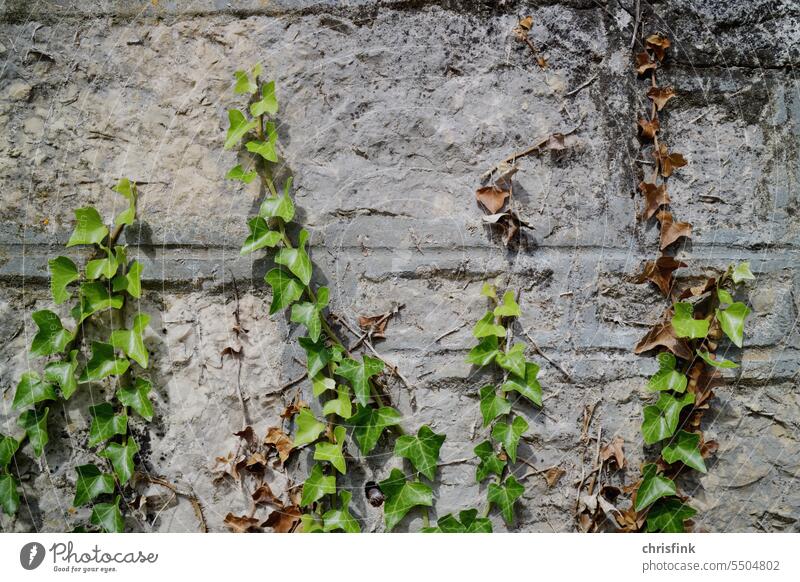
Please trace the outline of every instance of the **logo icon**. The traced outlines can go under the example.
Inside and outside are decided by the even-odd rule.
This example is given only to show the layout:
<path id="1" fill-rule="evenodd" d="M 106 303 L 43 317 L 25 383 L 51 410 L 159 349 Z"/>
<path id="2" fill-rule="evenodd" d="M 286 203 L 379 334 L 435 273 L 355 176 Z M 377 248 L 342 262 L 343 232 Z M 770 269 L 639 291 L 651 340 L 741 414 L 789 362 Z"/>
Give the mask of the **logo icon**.
<path id="1" fill-rule="evenodd" d="M 23 568 L 27 570 L 33 570 L 40 566 L 45 557 L 45 549 L 43 545 L 37 542 L 30 542 L 23 546 L 20 552 L 20 562 Z"/>

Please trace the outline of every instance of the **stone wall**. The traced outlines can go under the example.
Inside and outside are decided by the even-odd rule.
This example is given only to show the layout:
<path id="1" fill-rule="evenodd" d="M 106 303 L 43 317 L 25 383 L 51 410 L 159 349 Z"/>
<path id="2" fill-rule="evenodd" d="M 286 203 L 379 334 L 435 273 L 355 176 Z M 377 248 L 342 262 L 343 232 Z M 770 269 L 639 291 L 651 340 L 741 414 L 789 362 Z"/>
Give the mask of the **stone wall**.
<path id="1" fill-rule="evenodd" d="M 591 433 L 624 438 L 629 467 L 609 480 L 634 482 L 644 456 L 638 428 L 655 359 L 635 357 L 631 349 L 665 306 L 655 289 L 630 281 L 657 249 L 657 228 L 637 222 L 635 188 L 643 167 L 634 129 L 636 114 L 646 108 L 645 83 L 636 80 L 631 68 L 632 1 L 592 1 L 327 0 L 134 2 L 121 0 L 32 2 L 0 1 L 0 124 L 6 139 L 0 148 L 0 389 L 0 433 L 17 433 L 11 402 L 20 373 L 41 364 L 25 357 L 32 335 L 31 311 L 50 306 L 46 260 L 63 252 L 76 207 L 93 204 L 108 214 L 121 204 L 108 188 L 124 175 L 141 184 L 140 221 L 125 234 L 130 253 L 145 264 L 145 295 L 137 307 L 153 317 L 148 336 L 157 415 L 151 426 L 136 425 L 148 470 L 197 493 L 211 529 L 224 531 L 223 516 L 248 508 L 238 486 L 213 483 L 213 459 L 234 449 L 243 414 L 235 388 L 239 376 L 251 423 L 262 435 L 298 390 L 281 386 L 302 373 L 304 356 L 290 338 L 298 333 L 284 316 L 268 317 L 269 291 L 262 278 L 269 264 L 237 253 L 262 192 L 223 179 L 236 156 L 221 149 L 232 93 L 232 70 L 260 62 L 278 84 L 282 176 L 293 174 L 301 222 L 309 228 L 318 281 L 332 287 L 332 311 L 350 320 L 404 304 L 377 350 L 401 368 L 414 390 L 392 380 L 389 391 L 409 430 L 426 423 L 447 436 L 436 494 L 436 515 L 483 503 L 485 490 L 474 483 L 474 446 L 482 437 L 476 392 L 487 378 L 464 364 L 472 323 L 484 312 L 481 283 L 492 278 L 521 289 L 522 325 L 549 356 L 571 373 L 572 382 L 541 359 L 545 410 L 522 407 L 533 436 L 520 453 L 539 469 L 559 465 L 567 474 L 551 489 L 540 476 L 528 477 L 515 531 L 574 531 L 575 482 L 592 467 L 593 447 L 580 440 L 583 407 L 597 403 Z M 685 0 L 644 5 L 647 32 L 660 30 L 673 38 L 672 58 L 660 76 L 680 94 L 661 118 L 669 142 L 691 162 L 670 180 L 675 215 L 694 224 L 694 239 L 679 250 L 697 279 L 746 258 L 757 275 L 748 296 L 753 309 L 744 350 L 728 352 L 743 368 L 726 373 L 704 428 L 721 446 L 706 475 L 682 483 L 696 505 L 698 531 L 799 531 L 800 397 L 797 390 L 800 227 L 798 212 L 800 101 L 797 77 L 800 11 L 793 0 Z M 87 516 L 70 508 L 76 465 L 86 462 L 87 405 L 104 397 L 102 386 L 90 386 L 52 415 L 52 443 L 41 471 L 25 449 L 20 457 L 25 499 L 17 519 L 0 518 L 4 531 L 62 531 Z M 535 226 L 519 249 L 507 250 L 484 227 L 473 197 L 479 175 L 494 163 L 550 133 L 576 128 L 576 145 L 563 155 L 524 159 L 514 189 L 525 219 Z M 352 477 L 356 513 L 367 530 L 382 530 L 382 510 L 369 507 L 360 491 L 365 479 L 383 479 L 394 460 L 386 443 Z M 133 530 L 196 531 L 198 521 L 184 500 L 163 512 L 153 525 L 131 516 L 128 525 Z M 550 64 L 542 71 L 510 33 L 519 16 L 533 15 L 532 37 Z M 220 356 L 233 336 L 236 290 L 243 328 L 241 361 Z M 421 520 L 411 517 L 397 529 L 418 531 Z M 273 475 L 274 490 L 281 490 L 283 476 Z"/>

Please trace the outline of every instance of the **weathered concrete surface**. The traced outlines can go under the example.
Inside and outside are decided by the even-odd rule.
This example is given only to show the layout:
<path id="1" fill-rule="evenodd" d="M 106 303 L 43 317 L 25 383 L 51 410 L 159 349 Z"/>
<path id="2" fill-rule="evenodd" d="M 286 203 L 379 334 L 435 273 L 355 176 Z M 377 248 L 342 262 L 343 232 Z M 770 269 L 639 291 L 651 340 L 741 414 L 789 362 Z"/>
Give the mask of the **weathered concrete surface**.
<path id="1" fill-rule="evenodd" d="M 482 313 L 481 282 L 494 276 L 522 289 L 523 326 L 577 381 L 572 384 L 543 361 L 544 413 L 520 406 L 530 421 L 532 438 L 520 453 L 538 467 L 561 466 L 568 473 L 550 490 L 541 477 L 529 477 L 516 531 L 574 531 L 574 482 L 592 462 L 580 438 L 582 406 L 599 401 L 592 430 L 624 437 L 630 469 L 609 479 L 634 481 L 644 454 L 638 433 L 646 378 L 655 368 L 654 359 L 633 357 L 631 348 L 664 306 L 656 291 L 629 280 L 656 251 L 657 230 L 636 222 L 639 148 L 634 133 L 635 115 L 646 107 L 645 84 L 630 74 L 632 18 L 617 2 L 572 1 L 539 3 L 445 1 L 249 2 L 205 2 L 96 2 L 4 3 L 0 27 L 0 123 L 7 140 L 0 150 L 2 189 L 0 236 L 0 373 L 3 393 L 0 432 L 17 431 L 10 404 L 20 372 L 41 365 L 24 357 L 32 332 L 30 312 L 48 305 L 46 259 L 64 250 L 74 207 L 93 203 L 109 214 L 118 204 L 107 188 L 123 174 L 141 183 L 141 220 L 126 237 L 146 269 L 146 297 L 138 307 L 154 316 L 149 333 L 157 416 L 151 426 L 135 426 L 149 470 L 198 494 L 212 530 L 223 530 L 223 515 L 247 510 L 238 487 L 212 484 L 213 458 L 234 449 L 243 414 L 236 395 L 237 361 L 219 355 L 232 342 L 235 305 L 232 277 L 237 279 L 244 328 L 241 382 L 253 424 L 262 434 L 296 392 L 280 387 L 303 372 L 287 319 L 267 316 L 269 293 L 261 279 L 269 264 L 237 256 L 248 218 L 261 199 L 256 187 L 237 187 L 223 179 L 235 156 L 221 151 L 234 69 L 260 62 L 278 84 L 283 175 L 293 174 L 302 221 L 310 229 L 319 282 L 331 285 L 333 311 L 347 318 L 384 311 L 394 302 L 406 304 L 378 349 L 414 384 L 414 399 L 399 382 L 390 391 L 410 430 L 426 422 L 446 436 L 435 514 L 482 504 L 486 494 L 474 481 L 473 446 L 482 438 L 476 394 L 484 379 L 463 363 L 471 323 Z M 647 6 L 647 30 L 661 29 L 674 38 L 675 54 L 661 76 L 680 93 L 662 117 L 668 141 L 691 160 L 670 182 L 675 214 L 694 223 L 695 240 L 680 250 L 698 277 L 747 258 L 758 275 L 747 296 L 753 308 L 745 350 L 729 353 L 745 363 L 717 393 L 705 430 L 722 445 L 708 475 L 682 484 L 699 510 L 695 529 L 713 531 L 798 531 L 800 496 L 794 484 L 800 470 L 797 315 L 798 311 L 800 98 L 794 68 L 798 62 L 798 9 L 795 2 L 695 1 Z M 76 465 L 86 462 L 87 405 L 105 394 L 95 385 L 57 412 L 44 472 L 22 451 L 25 503 L 18 520 L 0 520 L 6 530 L 64 530 L 86 517 L 69 509 Z M 525 218 L 537 227 L 518 252 L 507 252 L 483 227 L 472 195 L 479 175 L 493 163 L 549 133 L 577 127 L 578 145 L 564 156 L 525 159 L 515 191 Z M 367 529 L 381 529 L 381 511 L 371 508 L 360 493 L 364 479 L 381 479 L 395 462 L 383 447 L 354 476 L 355 512 Z M 132 515 L 131 529 L 193 532 L 197 519 L 183 501 L 150 524 Z M 548 57 L 549 68 L 542 72 L 509 33 L 519 14 L 534 15 L 532 37 Z M 419 518 L 404 521 L 400 529 L 418 530 Z M 567 93 L 596 75 L 596 81 L 572 96 Z"/>

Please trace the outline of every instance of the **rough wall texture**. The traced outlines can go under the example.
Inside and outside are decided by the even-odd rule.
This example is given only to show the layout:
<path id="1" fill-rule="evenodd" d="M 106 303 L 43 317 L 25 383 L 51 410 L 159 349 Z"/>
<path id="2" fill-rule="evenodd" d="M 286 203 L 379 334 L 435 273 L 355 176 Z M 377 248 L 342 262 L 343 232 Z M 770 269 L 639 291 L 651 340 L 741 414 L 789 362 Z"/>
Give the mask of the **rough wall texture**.
<path id="1" fill-rule="evenodd" d="M 40 365 L 25 358 L 32 334 L 31 311 L 50 305 L 46 259 L 63 251 L 75 207 L 93 203 L 108 213 L 117 202 L 107 189 L 121 175 L 140 183 L 142 220 L 126 233 L 132 254 L 145 263 L 145 295 L 138 308 L 154 316 L 148 337 L 158 413 L 151 427 L 136 425 L 148 469 L 198 494 L 212 530 L 223 530 L 222 517 L 248 508 L 237 486 L 212 484 L 212 459 L 233 449 L 243 416 L 236 394 L 237 361 L 219 355 L 233 340 L 233 277 L 237 279 L 244 336 L 241 381 L 253 425 L 262 433 L 296 393 L 280 387 L 301 373 L 303 355 L 288 338 L 297 332 L 284 317 L 268 318 L 269 291 L 261 279 L 269 264 L 237 255 L 261 192 L 223 180 L 235 156 L 221 151 L 234 69 L 260 61 L 279 88 L 283 174 L 293 174 L 302 221 L 310 231 L 319 281 L 333 288 L 332 311 L 350 319 L 405 304 L 378 350 L 402 368 L 414 391 L 393 382 L 391 393 L 410 430 L 425 422 L 447 435 L 435 500 L 438 515 L 482 502 L 486 492 L 475 483 L 472 448 L 481 437 L 476 392 L 486 379 L 463 363 L 473 321 L 482 314 L 481 282 L 494 277 L 522 289 L 523 327 L 576 378 L 573 384 L 543 362 L 544 413 L 523 406 L 533 436 L 520 453 L 538 467 L 561 466 L 567 473 L 553 489 L 540 477 L 529 477 L 516 531 L 574 531 L 575 482 L 592 461 L 580 437 L 583 406 L 597 402 L 593 430 L 624 437 L 631 468 L 613 478 L 634 481 L 643 455 L 638 426 L 654 358 L 636 358 L 630 350 L 664 306 L 655 290 L 629 281 L 656 249 L 657 229 L 637 223 L 634 190 L 641 166 L 634 116 L 645 108 L 644 85 L 631 71 L 631 1 L 496 2 L 455 0 L 179 2 L 0 2 L 0 124 L 6 139 L 0 148 L 0 388 L 0 433 L 18 432 L 10 404 L 20 372 Z M 680 249 L 697 278 L 748 258 L 757 276 L 748 296 L 753 308 L 745 350 L 728 355 L 744 361 L 717 392 L 705 431 L 722 445 L 707 475 L 682 483 L 699 510 L 695 529 L 717 531 L 800 531 L 798 349 L 800 222 L 798 215 L 800 104 L 797 78 L 800 11 L 793 0 L 684 0 L 646 5 L 647 30 L 662 30 L 674 39 L 673 59 L 661 75 L 680 94 L 662 118 L 669 141 L 691 161 L 670 183 L 675 213 L 694 224 L 694 241 Z M 86 461 L 87 404 L 103 398 L 103 386 L 91 386 L 53 416 L 53 441 L 42 472 L 27 454 L 20 455 L 26 501 L 17 520 L 1 519 L 4 530 L 63 530 L 86 517 L 69 509 L 76 465 Z M 508 251 L 484 229 L 473 195 L 479 174 L 493 163 L 549 133 L 577 127 L 578 145 L 562 158 L 529 158 L 522 163 L 516 190 L 525 218 L 537 227 L 518 251 Z M 188 503 L 163 511 L 153 525 L 130 517 L 129 528 L 193 532 L 198 525 Z M 519 15 L 534 15 L 533 39 L 546 53 L 550 68 L 541 71 L 509 34 Z M 353 475 L 353 488 L 388 474 L 389 448 L 383 448 Z M 381 514 L 357 494 L 355 512 L 368 530 L 381 530 Z M 419 530 L 419 518 L 411 518 L 400 529 Z"/>

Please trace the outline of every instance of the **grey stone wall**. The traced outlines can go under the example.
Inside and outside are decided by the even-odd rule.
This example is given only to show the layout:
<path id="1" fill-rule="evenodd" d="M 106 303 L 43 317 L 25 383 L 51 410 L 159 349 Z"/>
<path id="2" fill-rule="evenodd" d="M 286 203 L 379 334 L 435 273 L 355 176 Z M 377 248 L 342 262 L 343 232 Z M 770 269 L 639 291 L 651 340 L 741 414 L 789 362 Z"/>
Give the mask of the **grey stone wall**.
<path id="1" fill-rule="evenodd" d="M 493 278 L 522 289 L 523 326 L 547 354 L 571 372 L 573 383 L 542 360 L 545 411 L 519 406 L 532 425 L 521 455 L 540 468 L 559 465 L 567 474 L 551 489 L 540 476 L 528 477 L 516 531 L 574 531 L 575 482 L 593 461 L 580 437 L 583 407 L 597 402 L 591 433 L 602 427 L 602 440 L 623 436 L 629 468 L 604 480 L 632 483 L 644 458 L 639 429 L 646 379 L 655 370 L 655 359 L 635 357 L 630 350 L 665 305 L 654 289 L 630 282 L 645 260 L 656 256 L 657 228 L 637 222 L 635 188 L 642 166 L 634 128 L 637 113 L 646 109 L 645 84 L 633 77 L 631 61 L 631 1 L 570 0 L 537 2 L 430 0 L 329 0 L 137 2 L 117 0 L 32 2 L 0 1 L 0 125 L 6 138 L 0 148 L 0 432 L 17 432 L 11 401 L 19 374 L 40 364 L 25 357 L 33 329 L 30 312 L 50 305 L 46 260 L 64 251 L 74 208 L 93 203 L 108 214 L 121 204 L 108 189 L 122 175 L 140 183 L 140 221 L 125 234 L 132 255 L 145 264 L 145 295 L 136 307 L 153 316 L 148 336 L 158 416 L 150 426 L 136 425 L 148 470 L 198 494 L 212 530 L 224 530 L 222 517 L 248 508 L 238 486 L 213 484 L 213 459 L 234 449 L 243 414 L 235 392 L 239 375 L 252 425 L 263 434 L 298 390 L 280 388 L 303 371 L 294 328 L 283 316 L 268 318 L 269 291 L 261 279 L 269 264 L 237 253 L 262 193 L 223 179 L 236 156 L 221 149 L 232 93 L 232 70 L 260 62 L 276 81 L 281 105 L 279 134 L 285 175 L 293 174 L 302 223 L 310 230 L 317 280 L 332 288 L 332 311 L 349 319 L 405 304 L 377 349 L 401 368 L 414 390 L 392 381 L 390 391 L 409 431 L 426 422 L 445 435 L 435 514 L 484 503 L 485 491 L 474 482 L 473 446 L 482 438 L 476 391 L 487 380 L 464 363 L 472 322 L 482 314 L 481 282 Z M 800 105 L 797 76 L 800 10 L 793 0 L 681 0 L 644 6 L 647 31 L 661 30 L 673 38 L 672 58 L 660 77 L 679 92 L 662 118 L 668 140 L 691 161 L 669 183 L 676 216 L 694 223 L 694 239 L 680 250 L 697 278 L 744 258 L 758 276 L 747 295 L 753 309 L 744 350 L 728 352 L 744 366 L 727 374 L 706 418 L 706 434 L 721 444 L 707 475 L 681 483 L 697 508 L 697 531 L 797 531 L 800 397 L 797 390 L 800 227 L 798 208 Z M 87 403 L 103 398 L 103 387 L 92 385 L 54 414 L 53 441 L 42 467 L 20 454 L 25 499 L 17 520 L 0 519 L 5 531 L 61 531 L 87 517 L 70 509 L 75 465 L 86 462 Z M 484 227 L 473 197 L 480 174 L 500 159 L 548 134 L 578 126 L 576 146 L 563 156 L 524 159 L 515 190 L 524 218 L 536 226 L 519 250 L 506 250 Z M 395 460 L 384 445 L 353 476 L 355 512 L 367 530 L 380 530 L 382 514 L 358 493 L 365 479 L 384 479 Z M 135 530 L 194 531 L 198 522 L 185 501 L 164 511 L 153 525 L 132 516 L 127 525 Z M 510 34 L 518 16 L 533 15 L 532 38 L 548 58 L 544 71 Z M 220 352 L 234 341 L 235 276 L 243 327 L 241 364 Z M 411 518 L 400 529 L 419 530 L 420 518 Z M 273 474 L 274 489 L 280 491 L 284 476 Z"/>

